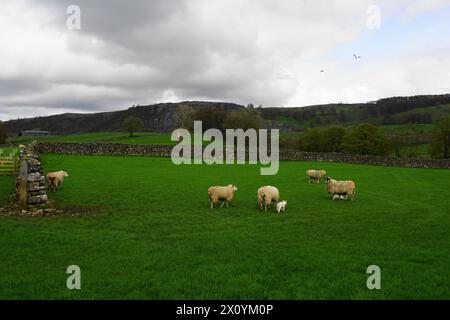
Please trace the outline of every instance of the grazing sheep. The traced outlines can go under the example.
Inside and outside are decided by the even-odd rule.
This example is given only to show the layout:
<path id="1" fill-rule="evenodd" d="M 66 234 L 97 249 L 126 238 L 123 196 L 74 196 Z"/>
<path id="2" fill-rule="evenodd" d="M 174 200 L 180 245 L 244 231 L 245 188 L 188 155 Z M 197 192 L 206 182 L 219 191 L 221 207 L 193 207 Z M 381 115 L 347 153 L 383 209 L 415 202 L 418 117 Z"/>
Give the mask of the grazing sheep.
<path id="1" fill-rule="evenodd" d="M 63 183 L 64 179 L 64 177 L 68 177 L 69 176 L 67 172 L 65 171 L 59 171 L 57 172 L 49 172 L 47 175 L 47 180 L 49 185 L 49 189 L 53 191 L 54 192 L 59 189 L 59 186 Z"/>
<path id="2" fill-rule="evenodd" d="M 210 199 L 210 207 L 213 208 L 215 204 L 219 201 L 223 201 L 221 207 L 221 209 L 226 202 L 226 204 L 227 208 L 231 202 L 233 198 L 234 192 L 238 190 L 238 188 L 234 185 L 231 184 L 227 186 L 213 186 L 208 188 L 208 195 Z"/>
<path id="3" fill-rule="evenodd" d="M 265 211 L 267 211 L 267 207 L 271 208 L 270 207 L 272 201 L 278 202 L 280 197 L 279 195 L 279 191 L 276 187 L 270 186 L 262 186 L 264 187 L 260 187 L 257 191 L 257 194 L 259 206 L 261 211 L 263 210 L 263 204 L 264 202 Z"/>
<path id="4" fill-rule="evenodd" d="M 308 182 L 314 181 L 313 182 L 319 183 L 322 178 L 325 177 L 326 173 L 326 171 L 324 170 L 314 170 L 310 169 L 312 170 L 307 170 L 306 173 L 308 177 Z"/>
<path id="5" fill-rule="evenodd" d="M 286 211 L 285 210 L 285 208 L 287 204 L 287 201 L 283 200 L 283 201 L 277 203 L 276 208 L 276 209 L 278 213 Z"/>
<path id="6" fill-rule="evenodd" d="M 327 185 L 327 189 L 328 193 L 332 194 L 333 198 L 333 200 L 338 199 L 346 199 L 349 195 L 352 201 L 355 199 L 355 192 L 356 186 L 355 182 L 349 180 L 347 181 L 338 181 L 333 179 L 329 177 L 327 177 L 326 181 Z"/>

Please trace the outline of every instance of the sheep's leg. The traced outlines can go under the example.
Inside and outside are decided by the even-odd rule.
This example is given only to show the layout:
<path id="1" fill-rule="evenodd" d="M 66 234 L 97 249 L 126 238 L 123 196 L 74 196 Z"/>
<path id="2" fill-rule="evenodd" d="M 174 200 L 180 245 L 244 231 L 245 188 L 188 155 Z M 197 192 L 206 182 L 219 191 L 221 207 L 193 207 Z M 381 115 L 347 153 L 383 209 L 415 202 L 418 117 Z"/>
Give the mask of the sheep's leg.
<path id="1" fill-rule="evenodd" d="M 225 203 L 226 202 L 222 202 L 220 209 L 221 208 L 222 208 Z"/>
<path id="2" fill-rule="evenodd" d="M 226 202 L 226 206 L 228 209 L 229 205 L 228 201 L 226 201 Z"/>
<path id="3" fill-rule="evenodd" d="M 210 205 L 211 210 L 213 207 L 213 202 L 211 200 Z"/>

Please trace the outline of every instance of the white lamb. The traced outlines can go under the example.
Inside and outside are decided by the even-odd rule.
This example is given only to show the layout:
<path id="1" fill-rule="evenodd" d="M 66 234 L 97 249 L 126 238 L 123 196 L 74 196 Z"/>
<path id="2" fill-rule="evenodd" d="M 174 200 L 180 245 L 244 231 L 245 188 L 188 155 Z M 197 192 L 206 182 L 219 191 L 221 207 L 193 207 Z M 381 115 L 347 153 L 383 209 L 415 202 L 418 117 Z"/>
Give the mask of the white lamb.
<path id="1" fill-rule="evenodd" d="M 287 204 L 287 201 L 283 200 L 283 201 L 277 203 L 276 208 L 276 209 L 278 213 L 286 211 L 285 210 L 285 208 Z"/>

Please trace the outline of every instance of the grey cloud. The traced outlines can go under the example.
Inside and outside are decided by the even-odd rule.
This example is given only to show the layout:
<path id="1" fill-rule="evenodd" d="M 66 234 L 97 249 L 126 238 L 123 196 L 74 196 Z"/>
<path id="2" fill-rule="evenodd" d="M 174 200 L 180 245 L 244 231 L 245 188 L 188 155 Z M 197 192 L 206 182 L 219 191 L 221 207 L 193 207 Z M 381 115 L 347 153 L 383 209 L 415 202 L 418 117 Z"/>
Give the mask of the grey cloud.
<path id="1" fill-rule="evenodd" d="M 423 73 L 422 64 L 418 64 L 414 75 L 406 73 L 405 79 L 395 78 L 388 81 L 378 81 L 393 68 L 385 62 L 386 70 L 372 65 L 369 72 L 357 74 L 343 66 L 344 73 L 335 74 L 327 70 L 327 81 L 316 77 L 331 50 L 339 45 L 357 40 L 364 27 L 363 17 L 368 5 L 373 4 L 373 0 L 323 1 L 291 1 L 259 0 L 222 1 L 188 0 L 155 1 L 137 0 L 132 1 L 114 0 L 24 0 L 32 12 L 45 12 L 35 26 L 36 31 L 53 38 L 39 48 L 28 46 L 30 61 L 38 50 L 42 50 L 40 58 L 23 66 L 22 60 L 6 56 L 9 62 L 3 62 L 0 54 L 0 115 L 12 114 L 12 108 L 26 107 L 58 110 L 99 111 L 125 108 L 134 103 L 143 104 L 158 102 L 173 97 L 180 100 L 199 99 L 229 101 L 243 104 L 250 103 L 272 106 L 308 104 L 379 97 L 392 92 L 397 88 L 410 88 L 406 84 L 416 80 L 415 86 L 423 85 L 417 74 Z M 82 30 L 69 32 L 66 27 L 66 8 L 73 4 L 81 6 Z M 398 62 L 398 74 L 408 69 L 406 60 Z M 25 47 L 34 34 L 27 29 L 23 41 Z M 2 75 L 2 63 L 16 65 Z M 329 60 L 330 68 L 340 62 Z M 14 0 L 5 0 L 10 7 L 14 5 Z M 43 64 L 47 50 L 50 57 Z M 0 36 L 0 43 L 8 43 Z M 443 79 L 440 83 L 448 83 L 449 79 Z"/>

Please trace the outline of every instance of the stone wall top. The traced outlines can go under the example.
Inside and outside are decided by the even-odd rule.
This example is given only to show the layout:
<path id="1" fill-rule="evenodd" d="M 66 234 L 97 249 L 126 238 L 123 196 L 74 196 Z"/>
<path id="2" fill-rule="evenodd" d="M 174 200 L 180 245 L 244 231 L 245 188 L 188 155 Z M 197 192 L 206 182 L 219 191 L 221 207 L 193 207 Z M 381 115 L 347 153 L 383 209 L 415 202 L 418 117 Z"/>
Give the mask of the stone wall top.
<path id="1" fill-rule="evenodd" d="M 280 149 L 280 160 L 307 161 L 321 161 L 371 165 L 392 166 L 418 168 L 427 168 L 450 169 L 450 159 L 409 158 L 388 157 L 380 156 L 369 156 L 334 153 L 326 153 L 306 152 L 295 150 Z M 64 154 L 91 155 L 137 156 L 162 157 L 170 157 L 173 145 L 151 144 L 132 144 L 110 143 L 41 143 L 36 146 L 38 152 Z"/>

